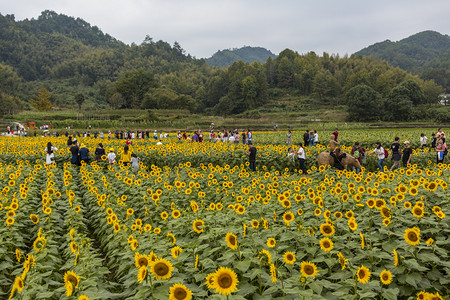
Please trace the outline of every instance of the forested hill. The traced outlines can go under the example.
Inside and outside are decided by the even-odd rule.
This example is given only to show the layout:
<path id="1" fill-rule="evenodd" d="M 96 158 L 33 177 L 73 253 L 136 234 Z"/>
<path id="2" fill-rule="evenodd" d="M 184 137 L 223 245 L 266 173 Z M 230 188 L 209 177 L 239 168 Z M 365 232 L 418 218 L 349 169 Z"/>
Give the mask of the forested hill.
<path id="1" fill-rule="evenodd" d="M 275 108 L 284 101 L 289 102 L 289 113 L 302 113 L 307 109 L 313 110 L 320 106 L 345 105 L 349 108 L 349 116 L 355 120 L 403 120 L 437 115 L 433 110 L 426 114 L 423 109 L 438 103 L 438 96 L 444 90 L 434 82 L 425 80 L 402 69 L 393 67 L 385 61 L 371 57 L 330 55 L 324 52 L 320 55 L 313 52 L 302 54 L 286 48 L 273 58 L 270 52 L 262 48 L 258 52 L 248 46 L 236 52 L 241 59 L 224 68 L 211 67 L 204 59 L 197 59 L 188 55 L 176 41 L 172 46 L 164 41 L 155 41 L 147 35 L 141 44 L 126 45 L 79 18 L 70 17 L 46 10 L 36 19 L 16 21 L 13 15 L 0 16 L 0 116 L 26 109 L 46 110 L 53 109 L 75 109 L 93 111 L 100 108 L 129 109 L 187 109 L 192 112 L 221 115 L 235 115 L 257 117 L 261 113 Z M 249 63 L 244 60 L 256 57 L 256 53 L 265 53 L 262 63 L 258 62 Z M 449 114 L 439 107 L 440 115 L 448 118 Z"/>
<path id="2" fill-rule="evenodd" d="M 277 56 L 271 52 L 271 51 L 261 47 L 254 47 L 247 46 L 237 49 L 230 49 L 222 50 L 217 52 L 211 57 L 207 59 L 207 63 L 212 66 L 223 67 L 227 67 L 240 60 L 250 63 L 255 62 L 264 63 L 269 57 L 274 58 Z"/>
<path id="3" fill-rule="evenodd" d="M 355 53 L 355 55 L 370 56 L 388 61 L 390 64 L 419 75 L 423 78 L 428 79 L 432 79 L 437 83 L 444 87 L 450 92 L 450 37 L 434 31 L 425 31 L 413 35 L 397 42 L 393 42 L 389 40 L 372 45 L 361 50 Z"/>

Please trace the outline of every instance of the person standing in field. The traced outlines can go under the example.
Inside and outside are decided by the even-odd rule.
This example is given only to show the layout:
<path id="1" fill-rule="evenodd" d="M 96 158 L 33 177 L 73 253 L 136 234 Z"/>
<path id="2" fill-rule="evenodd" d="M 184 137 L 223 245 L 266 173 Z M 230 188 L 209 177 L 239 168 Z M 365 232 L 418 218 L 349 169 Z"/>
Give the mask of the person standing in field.
<path id="1" fill-rule="evenodd" d="M 443 139 L 439 139 L 438 141 L 438 145 L 436 147 L 436 151 L 435 149 L 437 156 L 437 164 L 442 163 L 444 162 L 445 152 L 446 148 L 447 150 L 447 145 L 445 144 Z"/>
<path id="2" fill-rule="evenodd" d="M 90 160 L 90 156 L 89 149 L 83 144 L 81 144 L 81 146 L 78 152 L 78 154 L 80 158 L 80 162 L 83 161 L 87 164 L 89 164 Z"/>
<path id="3" fill-rule="evenodd" d="M 412 156 L 412 148 L 411 150 L 409 141 L 405 141 L 404 143 L 405 147 L 402 152 L 403 152 L 402 159 L 403 167 L 407 167 L 408 164 L 410 164 Z"/>
<path id="4" fill-rule="evenodd" d="M 351 155 L 355 157 L 357 159 L 361 166 L 363 165 L 363 160 L 365 156 L 365 151 L 361 146 L 360 148 L 359 142 L 355 142 L 353 147 L 351 151 Z M 361 169 L 356 169 L 356 173 L 359 174 L 360 170 Z M 355 170 L 355 167 L 354 168 Z"/>
<path id="5" fill-rule="evenodd" d="M 434 133 L 432 133 L 431 142 L 431 148 L 436 148 L 437 141 L 436 134 Z"/>
<path id="6" fill-rule="evenodd" d="M 314 141 L 313 145 L 316 146 L 318 144 L 319 140 L 318 134 L 316 130 L 314 130 L 314 134 L 313 137 Z"/>
<path id="7" fill-rule="evenodd" d="M 122 151 L 121 158 L 122 162 L 124 165 L 128 165 L 130 163 L 131 159 L 131 150 L 130 150 L 128 145 L 125 145 L 124 148 L 123 153 Z"/>
<path id="8" fill-rule="evenodd" d="M 257 151 L 256 147 L 253 146 L 252 142 L 249 141 L 249 150 L 247 153 L 247 154 L 249 157 L 249 166 L 252 171 L 256 171 L 256 155 Z"/>
<path id="9" fill-rule="evenodd" d="M 248 141 L 253 142 L 253 134 L 250 130 L 249 128 L 247 132 L 247 137 Z"/>
<path id="10" fill-rule="evenodd" d="M 95 151 L 95 155 L 97 162 L 101 161 L 102 157 L 102 156 L 106 155 L 106 153 L 102 143 L 99 143 L 98 146 Z"/>
<path id="11" fill-rule="evenodd" d="M 380 142 L 376 142 L 376 148 L 367 155 L 369 156 L 374 153 L 376 153 L 378 158 L 378 166 L 380 170 L 380 172 L 383 172 L 383 164 L 385 157 L 386 159 L 385 152 L 385 151 L 383 147 L 382 147 Z"/>
<path id="12" fill-rule="evenodd" d="M 306 154 L 302 143 L 300 143 L 298 144 L 299 148 L 297 152 L 297 158 L 300 164 L 300 170 L 302 170 L 302 174 L 306 175 L 307 173 L 306 167 L 305 166 L 306 158 Z"/>
<path id="13" fill-rule="evenodd" d="M 303 135 L 303 139 L 304 143 L 303 143 L 305 147 L 309 144 L 309 133 L 307 129 Z"/>
<path id="14" fill-rule="evenodd" d="M 133 167 L 134 171 L 137 171 L 139 168 L 139 164 L 140 160 L 137 156 L 137 155 L 133 153 L 132 155 L 131 153 L 131 166 Z"/>
<path id="15" fill-rule="evenodd" d="M 428 138 L 426 137 L 424 133 L 421 133 L 420 140 L 421 147 L 422 149 L 426 147 L 427 141 Z"/>
<path id="16" fill-rule="evenodd" d="M 55 151 L 59 150 L 49 142 L 48 142 L 47 146 L 45 152 L 46 150 L 46 164 L 50 165 L 51 164 L 55 163 L 55 159 L 54 152 Z"/>
<path id="17" fill-rule="evenodd" d="M 291 130 L 288 130 L 286 144 L 290 146 L 292 143 L 292 135 Z"/>
<path id="18" fill-rule="evenodd" d="M 395 163 L 391 166 L 390 171 L 392 171 L 400 167 L 400 162 L 402 155 L 399 141 L 399 137 L 395 137 L 395 141 L 394 142 L 391 146 L 391 158 L 394 162 Z"/>
<path id="19" fill-rule="evenodd" d="M 78 152 L 79 152 L 79 148 L 78 143 L 76 139 L 73 139 L 72 146 L 71 144 L 70 150 L 72 157 L 70 161 L 72 165 L 80 165 L 79 157 Z"/>
<path id="20" fill-rule="evenodd" d="M 116 154 L 114 153 L 114 149 L 112 148 L 110 148 L 107 157 L 109 164 L 111 165 L 115 163 Z"/>
<path id="21" fill-rule="evenodd" d="M 336 141 L 338 141 L 338 137 L 339 133 L 338 134 L 338 130 L 337 127 L 333 133 L 335 142 Z"/>

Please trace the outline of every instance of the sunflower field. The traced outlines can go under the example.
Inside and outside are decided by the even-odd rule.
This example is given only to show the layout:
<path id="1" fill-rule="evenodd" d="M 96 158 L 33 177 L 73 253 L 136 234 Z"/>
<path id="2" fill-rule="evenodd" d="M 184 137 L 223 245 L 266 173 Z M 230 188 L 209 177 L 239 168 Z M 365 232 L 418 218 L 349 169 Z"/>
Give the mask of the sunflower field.
<path id="1" fill-rule="evenodd" d="M 414 144 L 412 164 L 394 171 L 376 172 L 376 161 L 371 159 L 359 174 L 316 166 L 315 156 L 326 149 L 326 144 L 307 148 L 308 174 L 301 174 L 296 163 L 287 157 L 287 146 L 283 141 L 285 133 L 254 132 L 258 152 L 256 173 L 249 170 L 246 156 L 247 146 L 222 143 L 186 143 L 168 139 L 161 146 L 150 140 L 133 141 L 132 151 L 142 159 L 137 171 L 119 163 L 109 165 L 105 160 L 75 167 L 69 163 L 70 157 L 65 138 L 0 138 L 0 298 L 5 299 L 327 299 L 444 299 L 449 295 L 450 279 L 449 198 L 450 164 L 435 164 L 435 154 L 430 148 L 420 149 Z M 106 149 L 113 148 L 119 157 L 125 141 L 84 138 L 83 143 L 93 152 L 98 142 L 103 142 Z M 362 141 L 366 133 L 342 132 L 343 148 L 347 150 L 357 140 Z M 49 140 L 56 146 L 56 164 L 46 165 L 44 151 Z M 386 135 L 367 133 L 367 146 L 379 139 L 388 144 L 395 135 L 386 131 Z"/>

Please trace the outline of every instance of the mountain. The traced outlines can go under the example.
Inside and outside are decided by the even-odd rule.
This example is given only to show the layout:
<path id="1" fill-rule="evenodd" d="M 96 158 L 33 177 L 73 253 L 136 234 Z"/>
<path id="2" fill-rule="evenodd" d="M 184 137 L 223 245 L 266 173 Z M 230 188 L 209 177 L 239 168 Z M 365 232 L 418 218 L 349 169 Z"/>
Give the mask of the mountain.
<path id="1" fill-rule="evenodd" d="M 424 31 L 396 42 L 388 40 L 374 44 L 355 53 L 358 56 L 371 56 L 388 61 L 392 65 L 419 75 L 425 79 L 432 79 L 437 83 L 446 88 L 447 91 L 450 91 L 450 37 L 434 31 Z"/>
<path id="2" fill-rule="evenodd" d="M 211 57 L 206 60 L 209 65 L 219 67 L 225 67 L 230 65 L 240 60 L 244 62 L 250 63 L 255 62 L 264 63 L 269 57 L 274 58 L 277 56 L 271 52 L 271 51 L 261 47 L 253 47 L 247 46 L 237 49 L 230 49 L 222 50 L 217 52 Z"/>

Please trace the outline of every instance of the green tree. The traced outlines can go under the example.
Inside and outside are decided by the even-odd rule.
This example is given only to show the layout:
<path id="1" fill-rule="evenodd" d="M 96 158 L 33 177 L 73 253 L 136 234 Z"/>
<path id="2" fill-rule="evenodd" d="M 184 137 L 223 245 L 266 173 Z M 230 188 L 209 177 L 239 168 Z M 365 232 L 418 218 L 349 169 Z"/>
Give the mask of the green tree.
<path id="1" fill-rule="evenodd" d="M 124 100 L 123 108 L 136 108 L 140 107 L 146 93 L 152 88 L 157 87 L 157 82 L 154 78 L 153 74 L 140 69 L 137 70 L 128 72 L 123 75 L 119 79 L 114 85 L 116 91 L 121 94 Z"/>
<path id="2" fill-rule="evenodd" d="M 407 90 L 402 90 L 402 92 L 411 101 L 413 105 L 419 105 L 425 103 L 425 97 L 421 88 L 417 82 L 413 80 L 407 80 L 402 82 L 399 86 L 399 87 L 403 87 Z"/>
<path id="3" fill-rule="evenodd" d="M 385 102 L 385 119 L 393 121 L 405 121 L 410 119 L 412 115 L 413 109 L 413 102 L 411 101 L 410 92 L 405 86 L 399 85 L 391 90 L 391 91 Z"/>
<path id="4" fill-rule="evenodd" d="M 121 94 L 117 92 L 114 92 L 108 99 L 108 103 L 115 109 L 119 109 L 124 105 L 125 101 Z"/>
<path id="5" fill-rule="evenodd" d="M 20 78 L 11 66 L 0 64 L 0 92 L 2 92 L 11 95 L 15 95 L 17 91 L 18 86 L 21 80 Z"/>
<path id="6" fill-rule="evenodd" d="M 75 100 L 78 105 L 79 109 L 80 111 L 81 109 L 81 107 L 85 100 L 85 98 L 83 94 L 82 93 L 78 93 L 75 97 Z"/>
<path id="7" fill-rule="evenodd" d="M 52 104 L 50 100 L 51 96 L 51 95 L 46 88 L 41 88 L 38 95 L 34 95 L 34 98 L 30 100 L 30 104 L 36 109 L 40 111 L 48 111 L 52 108 Z"/>
<path id="8" fill-rule="evenodd" d="M 372 121 L 381 119 L 380 112 L 383 104 L 382 100 L 380 96 L 375 90 L 370 87 L 366 85 L 357 85 L 349 90 L 346 95 L 346 102 L 348 114 L 348 119 L 356 121 Z"/>

